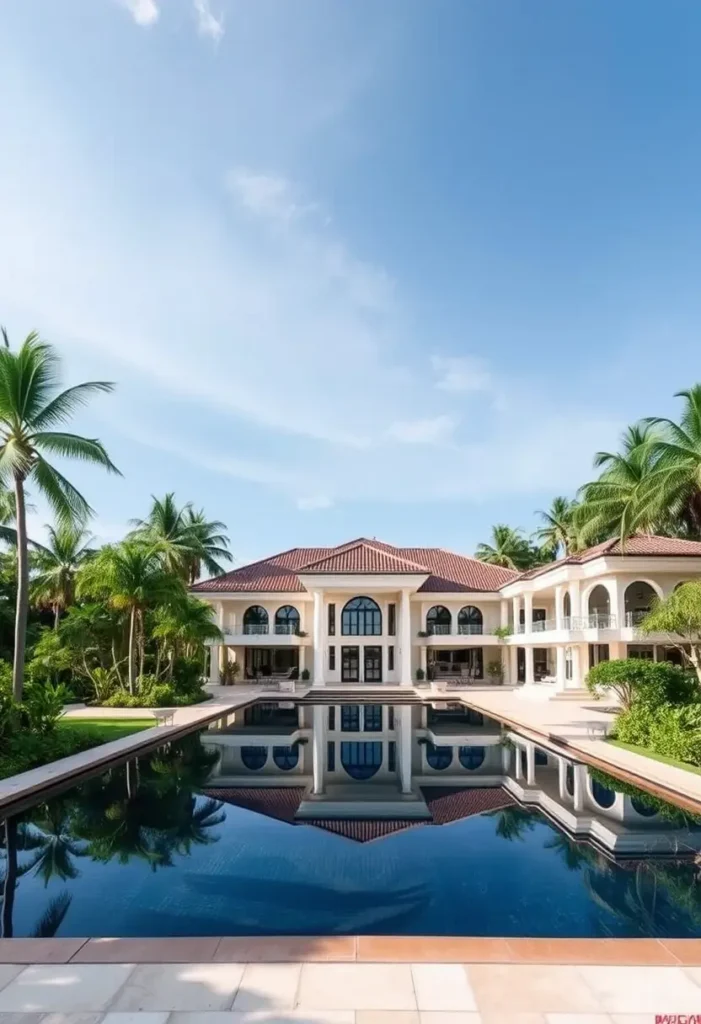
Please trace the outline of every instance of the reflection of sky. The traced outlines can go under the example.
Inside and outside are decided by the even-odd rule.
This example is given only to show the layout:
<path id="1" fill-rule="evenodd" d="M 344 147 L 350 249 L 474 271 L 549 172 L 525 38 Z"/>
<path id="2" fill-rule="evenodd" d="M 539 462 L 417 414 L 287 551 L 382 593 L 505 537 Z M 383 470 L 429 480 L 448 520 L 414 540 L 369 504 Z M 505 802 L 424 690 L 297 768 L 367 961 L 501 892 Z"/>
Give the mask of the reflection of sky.
<path id="1" fill-rule="evenodd" d="M 73 882 L 51 881 L 47 889 L 31 874 L 20 879 L 15 908 L 15 935 L 30 935 L 50 899 L 66 889 L 74 898 L 59 935 L 130 935 L 362 933 L 578 936 L 655 934 L 700 935 L 681 915 L 670 914 L 667 900 L 658 891 L 654 921 L 645 920 L 653 900 L 646 873 L 635 897 L 632 873 L 610 866 L 608 874 L 587 865 L 569 871 L 560 852 L 545 847 L 559 832 L 541 817 L 522 840 L 507 841 L 496 834 L 497 817 L 478 816 L 445 826 L 415 828 L 363 845 L 312 827 L 290 825 L 227 805 L 225 822 L 210 831 L 220 839 L 210 846 L 194 846 L 189 857 L 174 857 L 174 866 L 153 872 L 145 862 L 95 864 L 86 857 L 75 861 L 81 876 Z M 605 907 L 613 903 L 622 911 L 616 915 Z"/>

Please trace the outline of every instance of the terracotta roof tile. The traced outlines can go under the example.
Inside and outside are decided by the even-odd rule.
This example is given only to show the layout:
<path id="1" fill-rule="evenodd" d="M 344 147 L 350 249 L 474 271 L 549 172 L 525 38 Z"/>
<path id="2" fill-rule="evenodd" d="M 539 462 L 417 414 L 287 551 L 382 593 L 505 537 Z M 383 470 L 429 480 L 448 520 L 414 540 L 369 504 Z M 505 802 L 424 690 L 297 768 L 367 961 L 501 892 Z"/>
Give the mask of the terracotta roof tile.
<path id="1" fill-rule="evenodd" d="M 521 574 L 520 579 L 530 579 L 541 575 L 563 565 L 577 565 L 586 563 L 603 556 L 640 557 L 701 557 L 701 542 L 653 535 L 637 535 L 627 539 L 623 544 L 619 538 L 610 539 L 570 556 L 559 559 Z"/>
<path id="2" fill-rule="evenodd" d="M 298 576 L 298 572 L 409 574 L 426 573 L 429 577 L 418 591 L 427 593 L 476 591 L 494 592 L 507 583 L 519 578 L 517 573 L 439 548 L 396 547 L 373 539 L 359 538 L 333 548 L 294 548 L 269 558 L 239 568 L 215 578 L 198 583 L 192 590 L 200 593 L 305 592 L 305 588 Z"/>

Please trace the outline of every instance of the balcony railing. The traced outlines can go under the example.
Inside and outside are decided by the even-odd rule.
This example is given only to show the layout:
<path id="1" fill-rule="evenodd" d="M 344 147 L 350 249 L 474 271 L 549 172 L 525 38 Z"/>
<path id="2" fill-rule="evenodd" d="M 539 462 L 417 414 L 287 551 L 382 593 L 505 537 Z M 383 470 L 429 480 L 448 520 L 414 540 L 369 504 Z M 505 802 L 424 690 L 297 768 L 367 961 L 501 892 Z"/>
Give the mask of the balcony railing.
<path id="1" fill-rule="evenodd" d="M 279 623 L 274 625 L 274 633 L 278 635 L 294 635 L 298 633 L 300 628 L 299 624 L 289 623 Z"/>
<path id="2" fill-rule="evenodd" d="M 606 613 L 596 613 L 581 617 L 579 626 L 575 626 L 572 628 L 587 629 L 615 629 L 617 626 L 616 617 Z"/>
<path id="3" fill-rule="evenodd" d="M 617 629 L 617 621 L 615 616 L 602 613 L 595 613 L 587 616 L 569 616 L 563 617 L 559 627 L 556 618 L 551 618 L 534 621 L 531 625 L 531 633 L 537 633 L 546 632 L 560 628 L 564 630 Z M 515 630 L 516 634 L 524 634 L 527 626 L 523 623 L 518 623 Z M 627 614 L 626 619 L 626 625 L 636 625 L 638 620 L 629 622 Z"/>
<path id="4" fill-rule="evenodd" d="M 545 619 L 543 620 L 537 620 L 532 623 L 532 632 L 545 632 L 556 628 L 556 623 L 555 619 Z"/>
<path id="5" fill-rule="evenodd" d="M 430 635 L 451 635 L 451 628 L 450 624 L 446 624 L 428 623 L 426 632 Z"/>
<path id="6" fill-rule="evenodd" d="M 629 611 L 625 613 L 625 624 L 627 627 L 638 626 L 650 612 L 646 609 L 639 609 L 637 610 Z"/>
<path id="7" fill-rule="evenodd" d="M 269 624 L 243 624 L 243 635 L 267 635 L 269 632 Z"/>
<path id="8" fill-rule="evenodd" d="M 483 635 L 483 625 L 476 623 L 464 623 L 457 626 L 459 636 L 460 635 Z"/>

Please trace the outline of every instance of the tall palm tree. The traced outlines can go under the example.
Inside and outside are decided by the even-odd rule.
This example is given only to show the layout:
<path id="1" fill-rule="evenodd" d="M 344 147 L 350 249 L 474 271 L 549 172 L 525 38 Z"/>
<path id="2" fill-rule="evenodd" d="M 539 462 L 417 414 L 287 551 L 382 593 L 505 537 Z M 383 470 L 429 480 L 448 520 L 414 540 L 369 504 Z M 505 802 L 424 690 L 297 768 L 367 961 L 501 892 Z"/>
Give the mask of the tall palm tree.
<path id="1" fill-rule="evenodd" d="M 37 573 L 32 580 L 30 590 L 30 598 L 37 607 L 50 607 L 54 612 L 54 626 L 58 627 L 60 615 L 74 601 L 75 581 L 76 575 L 82 564 L 96 552 L 89 545 L 93 538 L 82 525 L 64 524 L 57 527 L 48 527 L 48 545 L 39 547 L 33 558 L 33 567 Z"/>
<path id="2" fill-rule="evenodd" d="M 78 578 L 77 589 L 78 595 L 105 600 L 114 610 L 129 613 L 128 666 L 128 682 L 130 693 L 135 692 L 137 642 L 143 651 L 144 632 L 144 612 L 148 609 L 183 597 L 183 583 L 165 570 L 159 548 L 133 540 L 127 540 L 118 545 L 106 546 L 83 566 Z"/>
<path id="3" fill-rule="evenodd" d="M 688 537 L 701 538 L 701 384 L 695 384 L 691 389 L 679 392 L 675 396 L 685 400 L 679 424 L 668 418 L 652 417 L 645 422 L 659 430 L 650 443 L 651 454 L 654 464 L 640 490 L 639 501 L 641 519 L 653 521 L 666 519 L 671 527 Z"/>
<path id="4" fill-rule="evenodd" d="M 18 581 L 13 672 L 13 696 L 18 701 L 22 700 L 29 591 L 28 548 L 26 521 L 25 484 L 29 479 L 50 505 L 59 525 L 86 520 L 91 510 L 85 498 L 46 458 L 46 454 L 91 462 L 117 474 L 116 469 L 101 442 L 53 428 L 65 423 L 94 393 L 113 391 L 113 383 L 98 381 L 83 383 L 59 392 L 59 360 L 53 347 L 41 341 L 36 333 L 30 333 L 16 353 L 10 349 L 7 333 L 2 329 L 5 348 L 0 348 L 0 476 L 13 481 L 17 538 Z"/>
<path id="5" fill-rule="evenodd" d="M 211 576 L 221 574 L 224 570 L 223 562 L 232 562 L 232 556 L 229 550 L 229 540 L 225 532 L 226 526 L 222 521 L 207 521 L 204 510 L 194 511 L 189 505 L 185 510 L 186 521 L 195 544 L 195 551 L 187 560 L 188 582 L 191 587 L 200 578 L 203 568 Z"/>
<path id="6" fill-rule="evenodd" d="M 621 438 L 621 452 L 597 452 L 593 465 L 604 470 L 598 479 L 584 485 L 579 492 L 579 501 L 573 516 L 574 525 L 582 544 L 592 544 L 617 536 L 623 540 L 637 530 L 650 532 L 661 527 L 641 509 L 640 494 L 653 469 L 654 462 L 653 447 L 656 435 L 648 423 L 629 426 Z"/>
<path id="7" fill-rule="evenodd" d="M 497 524 L 492 529 L 491 543 L 481 543 L 477 546 L 475 557 L 484 562 L 494 565 L 514 570 L 521 570 L 531 567 L 534 561 L 534 552 L 520 530 L 511 528 L 504 524 Z"/>
<path id="8" fill-rule="evenodd" d="M 577 549 L 577 539 L 573 521 L 576 503 L 564 496 L 558 496 L 553 499 L 549 510 L 538 510 L 537 513 L 543 521 L 543 526 L 536 531 L 535 537 L 544 551 L 550 553 L 552 558 L 571 554 Z"/>
<path id="9" fill-rule="evenodd" d="M 155 615 L 155 625 L 152 630 L 152 635 L 163 642 L 163 647 L 169 652 L 168 667 L 168 676 L 172 677 L 174 659 L 182 650 L 188 658 L 207 641 L 222 641 L 221 629 L 212 621 L 211 607 L 204 602 L 187 595 L 182 600 L 174 601 L 157 609 Z M 159 663 L 162 656 L 159 650 Z"/>

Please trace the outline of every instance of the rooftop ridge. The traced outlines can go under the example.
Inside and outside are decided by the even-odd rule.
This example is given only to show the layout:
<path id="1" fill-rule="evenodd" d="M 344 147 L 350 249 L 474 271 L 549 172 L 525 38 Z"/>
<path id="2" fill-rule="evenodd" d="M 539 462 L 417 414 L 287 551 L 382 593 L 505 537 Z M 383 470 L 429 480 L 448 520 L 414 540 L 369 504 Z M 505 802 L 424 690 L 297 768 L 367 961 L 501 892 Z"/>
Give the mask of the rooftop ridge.
<path id="1" fill-rule="evenodd" d="M 316 566 L 335 557 L 338 555 L 347 553 L 360 548 L 366 548 L 375 552 L 383 557 L 415 567 L 419 571 L 425 573 L 431 572 L 428 567 L 417 562 L 412 559 L 384 550 L 366 539 L 362 539 L 343 547 L 339 550 L 335 550 L 300 567 L 297 571 L 298 574 L 304 573 Z"/>

